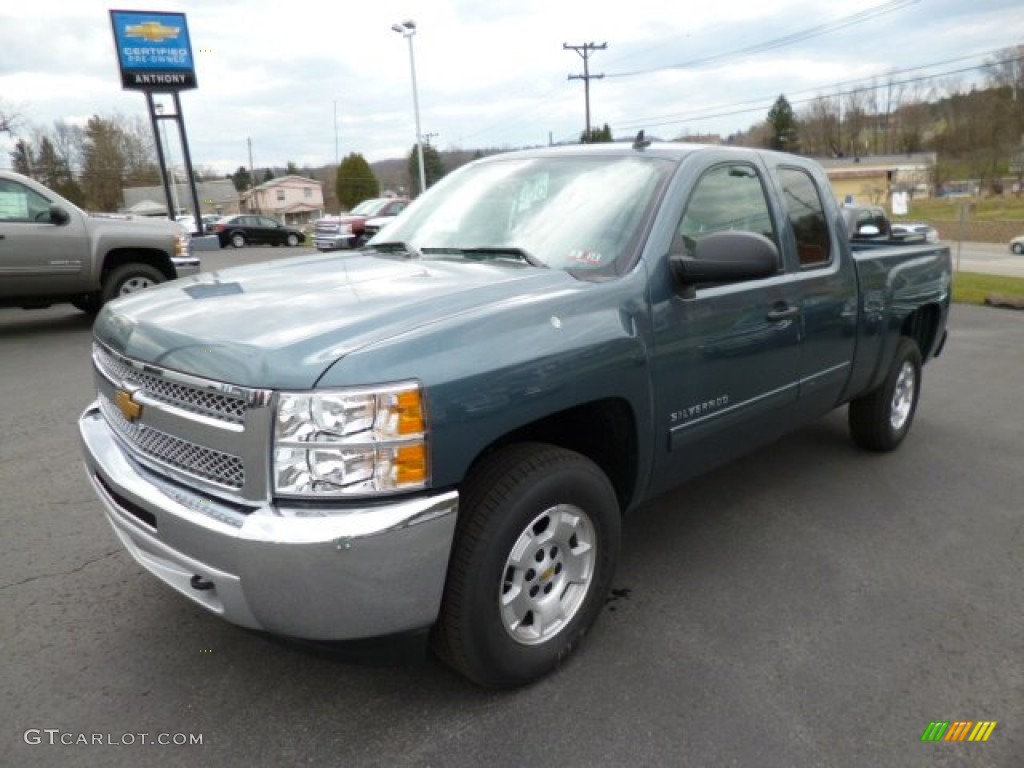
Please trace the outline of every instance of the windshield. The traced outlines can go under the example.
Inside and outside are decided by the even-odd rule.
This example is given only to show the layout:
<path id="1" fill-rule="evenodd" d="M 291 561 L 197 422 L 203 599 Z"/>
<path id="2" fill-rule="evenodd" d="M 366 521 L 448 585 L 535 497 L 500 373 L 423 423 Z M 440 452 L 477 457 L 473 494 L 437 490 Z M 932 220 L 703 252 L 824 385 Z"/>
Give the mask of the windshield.
<path id="1" fill-rule="evenodd" d="M 372 216 L 385 207 L 390 200 L 386 198 L 381 199 L 372 199 L 366 200 L 357 205 L 350 211 L 350 215 L 355 215 Z"/>
<path id="2" fill-rule="evenodd" d="M 370 243 L 403 242 L 430 258 L 463 253 L 492 258 L 526 256 L 525 260 L 547 267 L 598 274 L 621 274 L 631 263 L 644 223 L 661 186 L 673 163 L 648 157 L 607 156 L 510 158 L 467 166 L 441 182 Z"/>

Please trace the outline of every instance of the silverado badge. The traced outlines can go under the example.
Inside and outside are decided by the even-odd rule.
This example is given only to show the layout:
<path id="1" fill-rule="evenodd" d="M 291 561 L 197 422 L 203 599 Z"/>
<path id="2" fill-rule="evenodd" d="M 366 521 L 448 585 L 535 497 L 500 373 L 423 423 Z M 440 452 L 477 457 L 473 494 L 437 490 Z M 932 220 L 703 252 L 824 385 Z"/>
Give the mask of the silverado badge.
<path id="1" fill-rule="evenodd" d="M 136 421 L 142 414 L 142 405 L 134 401 L 132 391 L 118 389 L 115 394 L 114 401 L 120 411 L 127 421 L 132 422 Z"/>

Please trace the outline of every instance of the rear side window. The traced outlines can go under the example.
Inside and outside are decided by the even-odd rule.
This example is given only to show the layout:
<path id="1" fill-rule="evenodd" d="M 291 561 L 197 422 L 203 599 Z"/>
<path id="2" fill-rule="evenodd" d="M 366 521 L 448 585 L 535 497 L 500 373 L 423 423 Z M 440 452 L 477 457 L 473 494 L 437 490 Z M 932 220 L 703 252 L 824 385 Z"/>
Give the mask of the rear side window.
<path id="1" fill-rule="evenodd" d="M 778 172 L 779 181 L 783 191 L 783 198 L 788 218 L 795 237 L 801 267 L 805 268 L 827 265 L 831 260 L 831 240 L 823 205 L 817 185 L 807 171 L 797 168 L 780 168 Z"/>

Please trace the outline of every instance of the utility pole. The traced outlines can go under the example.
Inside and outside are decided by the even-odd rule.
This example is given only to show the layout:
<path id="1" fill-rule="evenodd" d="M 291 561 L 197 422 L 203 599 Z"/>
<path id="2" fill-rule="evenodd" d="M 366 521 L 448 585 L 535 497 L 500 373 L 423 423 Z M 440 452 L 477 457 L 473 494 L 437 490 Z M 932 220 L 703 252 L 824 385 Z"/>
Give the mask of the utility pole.
<path id="1" fill-rule="evenodd" d="M 570 45 L 563 42 L 563 50 L 575 50 L 581 57 L 583 61 L 584 73 L 580 75 L 569 75 L 568 80 L 580 79 L 584 81 L 585 95 L 585 110 L 586 116 L 584 140 L 589 141 L 591 136 L 590 101 L 589 83 L 591 79 L 602 79 L 605 74 L 592 75 L 589 71 L 589 57 L 591 52 L 595 50 L 606 50 L 607 42 L 600 44 L 590 42 L 579 45 Z"/>
<path id="2" fill-rule="evenodd" d="M 249 159 L 250 177 L 250 194 L 249 205 L 250 213 L 255 207 L 258 214 L 259 208 L 255 204 L 256 200 L 255 195 L 255 187 L 256 185 L 253 165 L 252 144 L 251 138 L 247 138 Z"/>

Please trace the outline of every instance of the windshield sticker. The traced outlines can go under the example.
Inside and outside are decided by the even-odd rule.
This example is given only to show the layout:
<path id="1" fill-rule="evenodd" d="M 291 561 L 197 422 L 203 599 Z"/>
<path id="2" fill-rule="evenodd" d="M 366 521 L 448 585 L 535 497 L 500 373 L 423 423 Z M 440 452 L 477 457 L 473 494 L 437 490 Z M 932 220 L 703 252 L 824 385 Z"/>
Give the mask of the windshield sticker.
<path id="1" fill-rule="evenodd" d="M 28 203 L 27 196 L 16 192 L 5 192 L 0 192 L 0 219 L 25 219 L 29 218 Z"/>
<path id="2" fill-rule="evenodd" d="M 604 256 L 600 252 L 587 250 L 573 250 L 569 252 L 569 259 L 574 262 L 591 266 L 595 266 L 600 265 L 603 261 Z"/>

